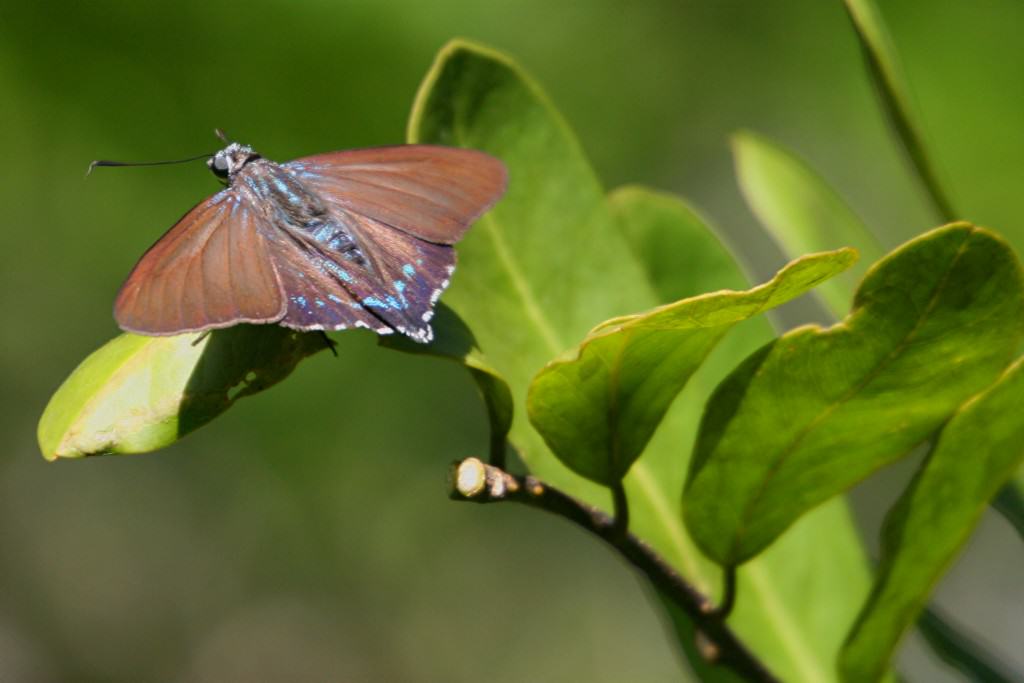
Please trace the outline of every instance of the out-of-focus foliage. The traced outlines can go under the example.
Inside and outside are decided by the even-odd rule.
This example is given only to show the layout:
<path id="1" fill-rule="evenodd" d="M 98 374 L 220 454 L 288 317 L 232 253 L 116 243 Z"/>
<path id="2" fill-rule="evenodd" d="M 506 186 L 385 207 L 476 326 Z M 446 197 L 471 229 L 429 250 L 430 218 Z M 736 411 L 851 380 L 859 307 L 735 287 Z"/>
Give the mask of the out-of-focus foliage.
<path id="1" fill-rule="evenodd" d="M 818 294 L 837 318 L 841 318 L 849 309 L 856 286 L 869 267 L 884 254 L 874 237 L 838 194 L 834 191 L 809 168 L 784 150 L 759 135 L 746 131 L 733 135 L 732 144 L 738 183 L 752 211 L 786 254 L 795 257 L 809 252 L 846 246 L 857 248 L 861 257 L 856 265 L 841 276 L 821 285 Z"/>

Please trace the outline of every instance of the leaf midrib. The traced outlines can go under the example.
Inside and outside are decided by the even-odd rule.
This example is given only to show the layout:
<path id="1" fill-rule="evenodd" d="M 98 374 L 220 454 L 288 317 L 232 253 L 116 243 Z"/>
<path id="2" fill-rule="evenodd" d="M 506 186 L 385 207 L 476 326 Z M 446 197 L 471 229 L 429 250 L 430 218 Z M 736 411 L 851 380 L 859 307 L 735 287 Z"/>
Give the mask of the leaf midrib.
<path id="1" fill-rule="evenodd" d="M 536 328 L 552 356 L 557 355 L 565 346 L 553 327 L 544 316 L 543 311 L 505 241 L 499 223 L 491 214 L 484 218 L 486 230 L 494 246 L 494 252 L 505 269 L 514 289 L 521 300 L 523 309 L 527 317 Z"/>

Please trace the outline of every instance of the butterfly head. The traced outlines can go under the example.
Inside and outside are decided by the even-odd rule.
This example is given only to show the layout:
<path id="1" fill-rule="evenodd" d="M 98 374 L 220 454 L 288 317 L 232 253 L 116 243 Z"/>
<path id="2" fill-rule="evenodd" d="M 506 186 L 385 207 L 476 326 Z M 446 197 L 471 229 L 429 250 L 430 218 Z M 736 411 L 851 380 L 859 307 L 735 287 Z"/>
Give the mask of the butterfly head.
<path id="1" fill-rule="evenodd" d="M 207 164 L 213 173 L 220 179 L 226 181 L 239 171 L 248 163 L 261 157 L 251 147 L 237 143 L 231 143 L 208 159 Z"/>

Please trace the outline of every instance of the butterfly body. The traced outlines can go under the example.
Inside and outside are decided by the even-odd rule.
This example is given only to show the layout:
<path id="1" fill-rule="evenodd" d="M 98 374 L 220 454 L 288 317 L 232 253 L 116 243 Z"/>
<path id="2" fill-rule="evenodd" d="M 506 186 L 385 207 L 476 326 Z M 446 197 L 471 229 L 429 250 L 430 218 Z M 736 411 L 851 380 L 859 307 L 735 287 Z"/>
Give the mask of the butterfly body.
<path id="1" fill-rule="evenodd" d="M 210 329 L 241 323 L 275 323 L 301 330 L 337 330 L 361 326 L 385 335 L 396 331 L 426 343 L 433 337 L 429 323 L 436 300 L 447 285 L 455 264 L 454 241 L 503 194 L 506 182 L 505 167 L 491 156 L 470 150 L 420 145 L 408 145 L 328 153 L 281 164 L 262 158 L 249 147 L 233 143 L 210 158 L 208 166 L 228 187 L 194 208 L 144 255 L 119 293 L 114 316 L 127 331 L 158 335 Z"/>

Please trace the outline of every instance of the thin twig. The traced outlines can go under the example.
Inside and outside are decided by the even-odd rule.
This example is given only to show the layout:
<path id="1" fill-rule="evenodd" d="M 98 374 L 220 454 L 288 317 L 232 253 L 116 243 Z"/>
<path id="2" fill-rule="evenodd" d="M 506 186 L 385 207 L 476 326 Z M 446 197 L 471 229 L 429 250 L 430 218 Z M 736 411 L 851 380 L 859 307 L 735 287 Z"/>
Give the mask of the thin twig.
<path id="1" fill-rule="evenodd" d="M 514 501 L 547 511 L 567 519 L 609 543 L 648 578 L 660 592 L 677 604 L 695 623 L 699 634 L 711 646 L 703 649 L 712 662 L 728 667 L 747 680 L 759 683 L 779 681 L 735 635 L 713 608 L 709 609 L 710 600 L 685 581 L 681 575 L 645 543 L 624 529 L 617 530 L 615 520 L 605 513 L 541 482 L 532 476 L 517 477 L 473 457 L 453 464 L 450 473 L 450 494 L 453 499 L 483 503 Z"/>

